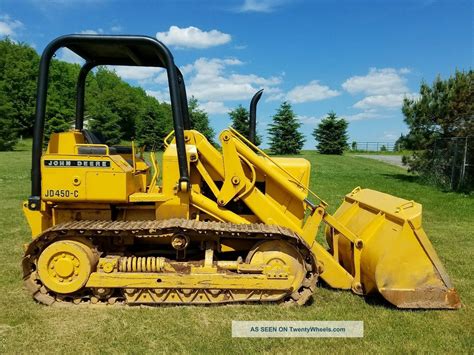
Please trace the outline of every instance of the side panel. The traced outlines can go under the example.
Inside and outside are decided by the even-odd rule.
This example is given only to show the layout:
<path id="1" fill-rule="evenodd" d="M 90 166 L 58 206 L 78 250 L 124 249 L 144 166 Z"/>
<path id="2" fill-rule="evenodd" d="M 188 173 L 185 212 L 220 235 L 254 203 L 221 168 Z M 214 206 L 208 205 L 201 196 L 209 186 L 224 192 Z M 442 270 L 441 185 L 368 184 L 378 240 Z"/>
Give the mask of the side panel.
<path id="1" fill-rule="evenodd" d="M 94 201 L 127 202 L 128 196 L 136 190 L 133 177 L 133 169 L 119 156 L 88 156 L 47 154 L 42 157 L 42 200 L 58 202 L 61 201 L 73 201 L 77 202 Z"/>

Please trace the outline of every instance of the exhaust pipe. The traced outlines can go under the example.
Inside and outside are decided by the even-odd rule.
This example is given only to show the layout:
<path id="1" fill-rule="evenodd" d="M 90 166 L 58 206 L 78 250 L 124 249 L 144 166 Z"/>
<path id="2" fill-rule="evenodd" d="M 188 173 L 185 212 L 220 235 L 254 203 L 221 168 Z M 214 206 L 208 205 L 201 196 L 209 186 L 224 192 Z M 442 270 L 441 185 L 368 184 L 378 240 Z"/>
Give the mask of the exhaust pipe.
<path id="1" fill-rule="evenodd" d="M 263 93 L 264 89 L 261 89 L 254 95 L 251 101 L 250 106 L 249 124 L 250 126 L 248 139 L 254 144 L 256 144 L 256 108 L 257 104 L 261 97 Z"/>

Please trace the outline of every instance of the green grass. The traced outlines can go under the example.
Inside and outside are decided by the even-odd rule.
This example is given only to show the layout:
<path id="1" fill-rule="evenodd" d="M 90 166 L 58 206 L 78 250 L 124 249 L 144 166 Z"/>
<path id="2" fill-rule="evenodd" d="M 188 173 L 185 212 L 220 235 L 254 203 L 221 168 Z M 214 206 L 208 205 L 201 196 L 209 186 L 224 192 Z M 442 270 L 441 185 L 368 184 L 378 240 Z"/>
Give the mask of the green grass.
<path id="1" fill-rule="evenodd" d="M 424 226 L 460 294 L 464 307 L 457 311 L 420 311 L 398 310 L 375 299 L 365 299 L 346 292 L 332 290 L 322 287 L 316 290 L 313 305 L 297 308 L 283 308 L 277 305 L 243 305 L 200 307 L 193 306 L 173 307 L 93 308 L 89 307 L 49 308 L 35 303 L 22 287 L 20 264 L 23 244 L 30 240 L 29 231 L 21 210 L 21 203 L 29 194 L 30 151 L 21 149 L 13 153 L 0 153 L 0 353 L 100 352 L 104 353 L 141 352 L 245 353 L 262 352 L 270 353 L 380 352 L 432 352 L 467 353 L 473 351 L 473 302 L 474 198 L 460 194 L 441 192 L 430 186 L 421 185 L 402 169 L 379 162 L 350 156 L 321 156 L 314 152 L 306 152 L 302 155 L 312 162 L 311 187 L 330 204 L 329 211 L 333 212 L 340 203 L 343 195 L 359 185 L 383 191 L 423 203 L 424 210 Z M 253 339 L 231 338 L 231 320 L 364 320 L 365 337 L 361 339 L 262 338 Z"/>

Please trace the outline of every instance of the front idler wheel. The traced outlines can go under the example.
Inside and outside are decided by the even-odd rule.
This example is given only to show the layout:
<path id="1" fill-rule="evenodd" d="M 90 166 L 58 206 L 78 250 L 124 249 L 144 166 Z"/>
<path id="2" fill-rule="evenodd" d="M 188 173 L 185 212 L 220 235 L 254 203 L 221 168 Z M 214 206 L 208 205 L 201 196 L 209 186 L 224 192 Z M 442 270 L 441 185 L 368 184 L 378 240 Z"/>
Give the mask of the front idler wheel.
<path id="1" fill-rule="evenodd" d="M 92 250 L 89 246 L 82 242 L 74 240 L 61 240 L 51 244 L 40 254 L 37 265 L 38 274 L 42 283 L 50 290 L 60 294 L 71 294 L 81 289 L 85 285 L 97 263 L 97 258 Z"/>

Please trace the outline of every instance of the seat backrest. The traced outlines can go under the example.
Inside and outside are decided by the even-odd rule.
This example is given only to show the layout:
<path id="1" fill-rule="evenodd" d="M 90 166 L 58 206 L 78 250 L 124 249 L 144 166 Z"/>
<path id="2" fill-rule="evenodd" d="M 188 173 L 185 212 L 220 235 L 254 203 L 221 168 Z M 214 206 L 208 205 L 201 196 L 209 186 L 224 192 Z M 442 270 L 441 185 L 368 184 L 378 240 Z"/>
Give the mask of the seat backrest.
<path id="1" fill-rule="evenodd" d="M 90 144 L 104 144 L 104 142 L 95 134 L 88 130 L 84 129 L 83 128 L 82 132 L 87 143 Z"/>
<path id="2" fill-rule="evenodd" d="M 102 146 L 79 146 L 78 149 L 78 154 L 83 155 L 106 155 L 107 153 L 107 148 Z M 117 153 L 114 147 L 109 147 L 109 154 L 112 155 L 118 154 Z"/>

